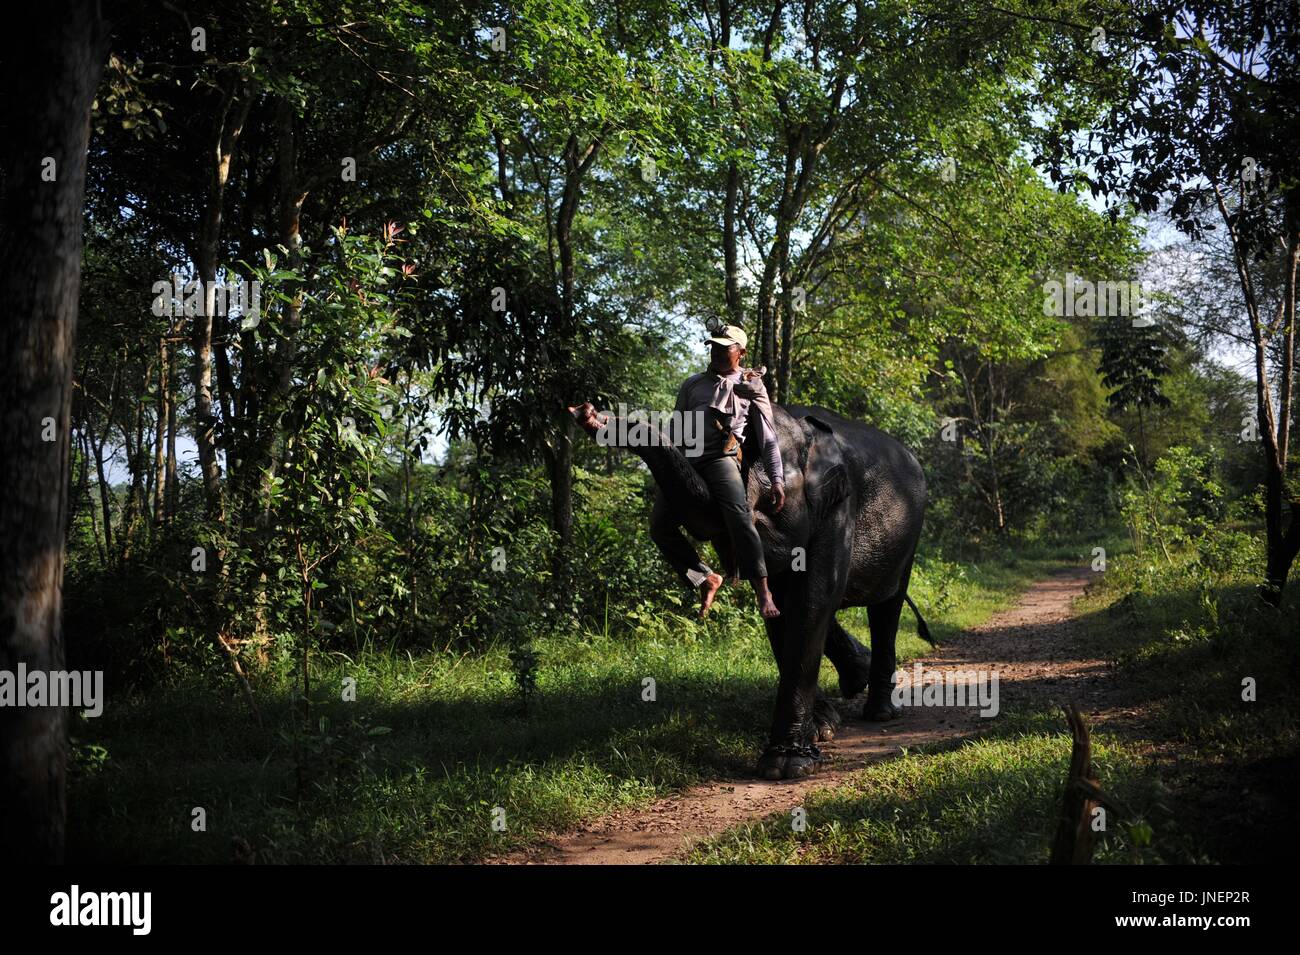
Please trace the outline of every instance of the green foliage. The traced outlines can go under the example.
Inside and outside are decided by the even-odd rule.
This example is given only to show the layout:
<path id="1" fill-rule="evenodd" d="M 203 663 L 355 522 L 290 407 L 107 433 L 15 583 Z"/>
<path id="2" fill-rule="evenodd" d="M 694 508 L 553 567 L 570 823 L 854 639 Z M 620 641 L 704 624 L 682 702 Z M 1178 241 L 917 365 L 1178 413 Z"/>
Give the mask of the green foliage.
<path id="1" fill-rule="evenodd" d="M 537 670 L 540 659 L 530 645 L 514 647 L 509 654 L 509 658 L 522 713 L 527 715 L 529 704 L 536 692 L 537 686 Z"/>
<path id="2" fill-rule="evenodd" d="M 1222 863 L 1281 861 L 1283 850 L 1257 845 L 1251 837 L 1261 815 L 1277 818 L 1291 802 L 1294 754 L 1300 743 L 1300 712 L 1290 687 L 1300 659 L 1295 594 L 1288 594 L 1281 608 L 1264 604 L 1255 588 L 1264 564 L 1264 547 L 1254 527 L 1228 516 L 1209 522 L 1195 511 L 1162 506 L 1161 513 L 1172 542 L 1167 553 L 1153 548 L 1112 559 L 1100 584 L 1085 602 L 1083 638 L 1087 648 L 1111 662 L 1128 684 L 1146 688 L 1141 706 L 1144 733 L 1157 743 L 1171 800 L 1186 830 L 1197 833 L 1204 853 Z M 1166 469 L 1165 480 L 1188 487 L 1205 482 L 1193 455 L 1179 455 L 1179 461 Z"/>
<path id="3" fill-rule="evenodd" d="M 1144 556 L 1148 548 L 1158 546 L 1166 561 L 1173 562 L 1172 551 L 1186 544 L 1208 540 L 1213 530 L 1225 516 L 1222 487 L 1211 477 L 1207 458 L 1187 448 L 1173 448 L 1157 462 L 1154 477 L 1148 481 L 1143 474 L 1141 481 L 1129 484 L 1120 494 L 1121 512 L 1130 530 L 1137 555 Z"/>
<path id="4" fill-rule="evenodd" d="M 1164 359 L 1167 351 L 1159 325 L 1134 327 L 1128 314 L 1103 318 L 1098 325 L 1097 343 L 1101 351 L 1100 371 L 1103 375 L 1103 383 L 1114 390 L 1107 396 L 1108 404 L 1122 411 L 1132 407 L 1169 407 L 1170 401 L 1160 390 L 1161 379 L 1171 371 Z"/>
<path id="5" fill-rule="evenodd" d="M 379 451 L 391 422 L 385 409 L 397 399 L 391 384 L 381 373 L 380 356 L 409 333 L 404 326 L 397 226 L 388 226 L 381 237 L 353 235 L 341 228 L 335 231 L 333 249 L 317 264 L 313 292 L 306 295 L 298 270 L 281 268 L 271 252 L 252 273 L 263 286 L 263 314 L 242 319 L 254 339 L 273 338 L 281 349 L 293 348 L 306 373 L 292 382 L 270 414 L 279 427 L 279 462 L 274 472 L 265 472 L 260 505 L 271 518 L 251 546 L 241 531 L 218 541 L 237 594 L 253 592 L 266 580 L 264 604 L 246 609 L 266 614 L 275 631 L 310 641 L 319 630 L 319 593 L 331 587 L 325 572 L 343 549 L 370 535 L 387 535 L 379 524 L 377 508 L 385 493 L 373 481 Z M 291 315 L 301 324 L 297 329 L 285 326 Z M 237 604 L 227 607 L 240 620 Z"/>

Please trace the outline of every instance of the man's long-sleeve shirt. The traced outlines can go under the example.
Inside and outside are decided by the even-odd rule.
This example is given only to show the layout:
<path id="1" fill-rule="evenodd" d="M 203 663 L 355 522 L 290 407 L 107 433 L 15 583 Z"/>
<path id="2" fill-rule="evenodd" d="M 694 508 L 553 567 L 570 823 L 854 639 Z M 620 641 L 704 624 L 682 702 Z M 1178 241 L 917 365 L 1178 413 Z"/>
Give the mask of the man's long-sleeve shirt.
<path id="1" fill-rule="evenodd" d="M 771 407 L 761 376 L 746 381 L 739 369 L 723 377 L 710 370 L 686 378 L 679 390 L 676 406 L 678 412 L 701 412 L 705 419 L 703 457 L 708 458 L 735 453 L 735 447 L 729 452 L 725 450 L 726 436 L 735 435 L 737 448 L 743 441 L 751 410 L 755 411 L 754 417 L 766 472 L 772 484 L 783 483 L 783 465 L 773 423 L 762 412 L 762 406 Z M 722 412 L 716 406 L 719 387 L 724 381 L 730 384 L 734 399 L 730 404 L 733 413 Z M 721 424 L 725 432 L 712 424 L 716 420 Z"/>

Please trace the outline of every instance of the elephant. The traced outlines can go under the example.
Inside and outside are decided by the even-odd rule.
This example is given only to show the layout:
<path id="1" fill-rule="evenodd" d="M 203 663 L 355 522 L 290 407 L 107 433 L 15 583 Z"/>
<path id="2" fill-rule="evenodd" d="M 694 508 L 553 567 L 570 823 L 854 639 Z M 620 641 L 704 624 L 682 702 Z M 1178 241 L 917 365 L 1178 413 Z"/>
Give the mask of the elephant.
<path id="1" fill-rule="evenodd" d="M 786 504 L 777 514 L 766 507 L 768 480 L 761 467 L 749 468 L 759 452 L 751 432 L 741 449 L 742 474 L 767 562 L 770 587 L 782 615 L 764 621 L 779 673 L 776 704 L 768 741 L 756 769 L 763 779 L 795 779 L 813 772 L 821 755 L 815 743 L 833 736 L 839 712 L 818 697 L 818 677 L 823 653 L 835 665 L 845 699 L 868 690 L 861 717 L 873 721 L 891 720 L 902 714 L 891 699 L 896 665 L 895 640 L 904 602 L 917 617 L 919 634 L 933 644 L 927 625 L 907 591 L 921 530 L 926 500 L 926 481 L 918 461 L 901 443 L 872 426 L 844 418 L 822 407 L 772 404 L 773 418 L 785 472 Z M 621 423 L 587 403 L 569 409 L 589 435 L 639 434 L 626 447 L 645 461 L 661 493 L 692 538 L 714 542 L 729 577 L 735 577 L 735 564 L 729 537 L 705 483 L 671 439 L 648 423 Z M 834 617 L 838 609 L 866 606 L 872 650 L 862 648 Z"/>

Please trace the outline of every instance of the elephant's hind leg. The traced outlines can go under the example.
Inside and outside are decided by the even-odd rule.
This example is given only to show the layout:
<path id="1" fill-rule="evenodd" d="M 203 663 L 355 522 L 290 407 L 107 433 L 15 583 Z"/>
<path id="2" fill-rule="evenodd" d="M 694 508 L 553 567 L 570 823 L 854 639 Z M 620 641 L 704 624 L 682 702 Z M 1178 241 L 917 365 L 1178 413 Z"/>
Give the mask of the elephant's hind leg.
<path id="1" fill-rule="evenodd" d="M 848 700 L 858 695 L 868 686 L 870 677 L 871 651 L 859 643 L 833 616 L 828 627 L 825 650 L 825 655 L 836 668 L 842 698 Z"/>
<path id="2" fill-rule="evenodd" d="M 891 720 L 901 716 L 901 710 L 892 701 L 896 663 L 896 636 L 904 600 L 901 591 L 898 596 L 882 603 L 868 607 L 868 617 L 871 634 L 872 653 L 866 703 L 862 715 L 863 719 L 871 721 Z"/>
<path id="3" fill-rule="evenodd" d="M 868 618 L 871 636 L 872 656 L 867 700 L 862 715 L 863 719 L 870 721 L 885 721 L 901 717 L 901 709 L 893 703 L 894 675 L 897 668 L 896 655 L 896 638 L 902 609 L 905 605 L 913 558 L 909 558 L 907 565 L 901 577 L 899 589 L 895 596 L 878 604 L 868 606 Z"/>
<path id="4" fill-rule="evenodd" d="M 809 738 L 814 742 L 828 742 L 833 740 L 837 731 L 842 723 L 843 719 L 838 709 L 832 701 L 819 690 L 813 707 L 812 722 L 812 731 Z"/>

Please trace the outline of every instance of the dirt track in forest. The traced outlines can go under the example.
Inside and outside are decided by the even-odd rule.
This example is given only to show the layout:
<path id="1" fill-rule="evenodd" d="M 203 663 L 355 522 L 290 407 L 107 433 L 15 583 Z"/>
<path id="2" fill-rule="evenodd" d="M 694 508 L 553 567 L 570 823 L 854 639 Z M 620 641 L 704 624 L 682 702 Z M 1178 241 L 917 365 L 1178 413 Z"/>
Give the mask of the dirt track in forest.
<path id="1" fill-rule="evenodd" d="M 833 742 L 820 744 L 828 760 L 815 775 L 800 780 L 769 782 L 748 778 L 725 780 L 699 786 L 639 809 L 614 812 L 525 850 L 488 860 L 492 864 L 651 864 L 681 858 L 694 842 L 745 822 L 800 806 L 811 792 L 844 784 L 848 776 L 868 764 L 897 754 L 900 749 L 970 737 L 989 726 L 976 707 L 917 707 L 904 709 L 903 718 L 887 723 L 867 723 L 858 719 L 863 700 L 838 703 L 845 720 Z M 999 682 L 999 701 L 1002 708 L 1032 699 L 1075 702 L 1086 716 L 1095 714 L 1108 695 L 1107 670 L 1102 660 L 1080 658 L 1075 649 L 1074 602 L 1094 575 L 1086 568 L 1062 571 L 1030 586 L 1015 607 L 993 616 L 986 624 L 957 635 L 920 660 L 926 671 L 997 671 Z M 907 684 L 915 660 L 900 668 Z"/>

